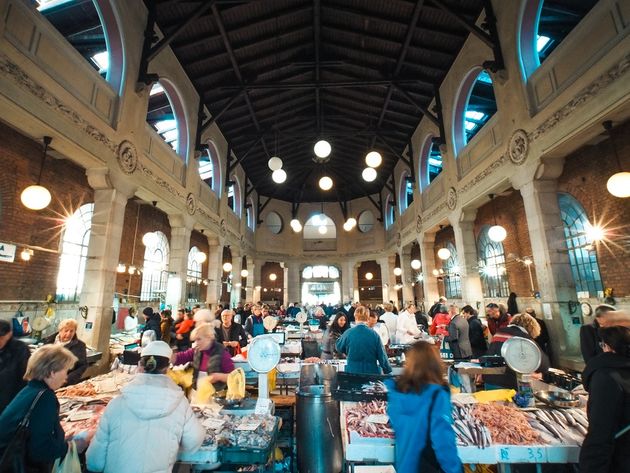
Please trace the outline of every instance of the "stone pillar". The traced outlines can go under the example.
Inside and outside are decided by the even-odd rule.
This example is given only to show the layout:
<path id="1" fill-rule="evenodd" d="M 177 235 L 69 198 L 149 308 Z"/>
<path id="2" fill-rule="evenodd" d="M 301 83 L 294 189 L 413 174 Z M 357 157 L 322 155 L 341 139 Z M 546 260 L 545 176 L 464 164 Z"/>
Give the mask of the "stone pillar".
<path id="1" fill-rule="evenodd" d="M 411 266 L 411 247 L 403 248 L 400 254 L 401 269 L 402 271 L 401 278 L 403 286 L 403 304 L 414 301 L 413 281 L 412 277 L 413 273 Z"/>
<path id="2" fill-rule="evenodd" d="M 479 276 L 477 247 L 474 232 L 474 225 L 477 209 L 467 210 L 460 210 L 462 211 L 448 217 L 455 235 L 455 244 L 457 252 L 457 261 L 460 269 L 459 273 L 461 277 L 462 297 L 463 302 L 476 308 L 476 303 L 483 304 L 483 293 L 480 275 Z"/>
<path id="3" fill-rule="evenodd" d="M 286 307 L 288 306 L 289 294 L 288 295 L 289 287 L 295 285 L 289 283 L 289 267 L 286 263 L 282 262 L 280 263 L 282 270 L 282 279 L 283 283 L 282 290 L 283 298 L 281 303 Z"/>
<path id="4" fill-rule="evenodd" d="M 230 308 L 235 308 L 240 301 L 241 289 L 240 283 L 241 281 L 242 257 L 238 248 L 231 247 L 232 263 L 232 288 L 230 294 Z"/>
<path id="5" fill-rule="evenodd" d="M 260 301 L 261 299 L 262 271 L 262 266 L 264 265 L 264 261 L 259 259 L 254 260 L 253 282 L 254 286 L 253 297 L 253 302 L 256 303 Z"/>
<path id="6" fill-rule="evenodd" d="M 437 279 L 431 272 L 436 268 L 434 251 L 435 233 L 424 233 L 421 237 L 421 257 L 423 280 L 422 280 L 427 307 L 430 307 L 433 303 L 437 301 L 440 295 L 438 288 Z"/>
<path id="7" fill-rule="evenodd" d="M 209 251 L 208 260 L 208 273 L 207 277 L 209 281 L 207 288 L 207 297 L 206 304 L 209 308 L 217 305 L 221 295 L 223 273 L 222 264 L 222 253 L 223 247 L 215 236 L 208 236 Z"/>
<path id="8" fill-rule="evenodd" d="M 575 359 L 571 360 L 572 357 L 579 358 L 580 351 L 579 334 L 581 320 L 578 314 L 570 314 L 568 301 L 577 301 L 577 295 L 571 272 L 557 195 L 557 180 L 553 179 L 529 181 L 519 187 L 524 203 L 537 280 L 541 293 L 541 301 L 543 308 L 543 316 L 549 329 L 555 355 L 560 366 L 575 367 Z"/>
<path id="9" fill-rule="evenodd" d="M 91 224 L 91 231 L 88 249 L 88 258 L 86 264 L 80 302 L 80 306 L 86 306 L 88 310 L 85 321 L 79 320 L 78 337 L 89 346 L 104 354 L 97 364 L 95 370 L 100 371 L 109 367 L 109 346 L 112 322 L 112 306 L 114 297 L 116 277 L 116 268 L 118 263 L 125 211 L 128 199 L 134 194 L 135 188 L 123 178 L 116 178 L 105 168 L 87 169 L 86 173 L 90 185 L 94 190 L 94 211 Z"/>
<path id="10" fill-rule="evenodd" d="M 395 264 L 395 256 L 386 256 L 378 259 L 377 261 L 381 269 L 382 291 L 382 297 L 384 302 L 388 302 L 391 300 L 398 305 L 397 297 L 397 292 L 394 286 L 396 285 L 396 280 L 393 271 Z"/>
<path id="11" fill-rule="evenodd" d="M 298 262 L 292 261 L 288 263 L 285 263 L 285 297 L 284 301 L 285 306 L 293 302 L 301 302 L 301 290 L 302 288 L 300 282 L 300 267 Z"/>
<path id="12" fill-rule="evenodd" d="M 166 304 L 175 310 L 179 307 L 186 306 L 187 299 L 186 294 L 186 285 L 188 262 L 188 254 L 190 250 L 190 239 L 193 226 L 192 218 L 187 215 L 174 214 L 168 216 L 171 229 L 171 234 L 170 249 L 166 298 Z"/>
<path id="13" fill-rule="evenodd" d="M 255 272 L 254 260 L 248 256 L 247 261 L 247 265 L 248 275 L 246 281 L 246 302 L 253 302 L 254 280 L 254 270 Z"/>
<path id="14" fill-rule="evenodd" d="M 345 305 L 346 302 L 354 300 L 354 288 L 358 287 L 357 286 L 356 279 L 355 260 L 345 260 L 341 265 L 342 293 L 342 301 Z"/>

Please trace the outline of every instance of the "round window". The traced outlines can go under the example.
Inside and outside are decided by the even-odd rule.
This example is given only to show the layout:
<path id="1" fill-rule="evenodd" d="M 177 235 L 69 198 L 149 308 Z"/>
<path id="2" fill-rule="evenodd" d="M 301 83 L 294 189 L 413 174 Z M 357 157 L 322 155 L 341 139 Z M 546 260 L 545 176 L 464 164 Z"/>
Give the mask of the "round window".
<path id="1" fill-rule="evenodd" d="M 274 234 L 278 234 L 282 232 L 283 226 L 283 221 L 281 216 L 277 213 L 272 211 L 266 216 L 265 223 L 270 232 Z"/>
<path id="2" fill-rule="evenodd" d="M 360 232 L 365 233 L 369 232 L 373 228 L 374 224 L 374 213 L 370 210 L 365 210 L 359 215 L 358 222 L 358 228 Z"/>

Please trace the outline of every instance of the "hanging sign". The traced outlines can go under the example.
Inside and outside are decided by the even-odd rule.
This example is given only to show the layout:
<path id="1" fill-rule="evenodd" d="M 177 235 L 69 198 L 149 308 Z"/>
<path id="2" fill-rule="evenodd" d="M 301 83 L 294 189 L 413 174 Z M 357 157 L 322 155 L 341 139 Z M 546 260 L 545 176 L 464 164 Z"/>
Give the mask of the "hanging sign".
<path id="1" fill-rule="evenodd" d="M 0 261 L 12 263 L 15 259 L 16 247 L 17 246 L 6 243 L 0 242 Z"/>

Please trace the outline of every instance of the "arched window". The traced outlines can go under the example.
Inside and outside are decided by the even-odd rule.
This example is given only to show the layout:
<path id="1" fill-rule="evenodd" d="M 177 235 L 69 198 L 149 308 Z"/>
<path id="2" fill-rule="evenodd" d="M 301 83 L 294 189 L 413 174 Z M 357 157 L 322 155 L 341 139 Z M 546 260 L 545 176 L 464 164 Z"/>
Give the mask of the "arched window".
<path id="1" fill-rule="evenodd" d="M 400 183 L 399 193 L 399 197 L 400 213 L 402 214 L 409 206 L 413 201 L 413 183 L 410 181 L 411 177 L 409 171 L 404 171 L 401 176 Z"/>
<path id="2" fill-rule="evenodd" d="M 241 190 L 239 182 L 234 175 L 231 179 L 227 194 L 228 200 L 228 205 L 233 211 L 239 218 L 242 214 L 242 209 Z"/>
<path id="3" fill-rule="evenodd" d="M 187 272 L 187 300 L 190 302 L 196 302 L 201 300 L 201 290 L 203 278 L 202 271 L 202 263 L 199 262 L 203 256 L 201 251 L 195 246 L 193 246 L 188 253 Z"/>
<path id="4" fill-rule="evenodd" d="M 167 81 L 163 79 L 153 85 L 150 91 L 149 96 L 148 108 L 146 120 L 160 136 L 180 157 L 185 158 L 188 148 L 188 129 L 183 105 L 173 85 Z"/>
<path id="5" fill-rule="evenodd" d="M 396 214 L 394 202 L 392 194 L 389 194 L 386 199 L 385 204 L 385 230 L 389 229 L 395 222 Z"/>
<path id="6" fill-rule="evenodd" d="M 93 202 L 82 206 L 69 218 L 65 222 L 63 235 L 62 248 L 59 270 L 57 278 L 57 301 L 78 301 L 81 293 L 88 251 L 88 247 L 91 231 L 91 221 L 93 216 L 94 206 Z"/>
<path id="7" fill-rule="evenodd" d="M 115 90 L 120 91 L 122 77 L 124 56 L 122 40 L 115 13 L 110 0 L 37 0 L 39 12 L 45 17 L 86 60 L 96 71 L 110 83 Z"/>
<path id="8" fill-rule="evenodd" d="M 209 142 L 207 151 L 199 158 L 199 171 L 200 177 L 215 193 L 220 194 L 221 184 L 220 179 L 221 173 L 220 168 L 220 164 L 218 156 L 218 151 L 212 142 Z"/>
<path id="9" fill-rule="evenodd" d="M 317 213 L 308 219 L 303 226 L 303 238 L 306 239 L 320 240 L 327 239 L 336 239 L 336 227 L 334 222 L 330 217 L 323 213 Z"/>
<path id="10" fill-rule="evenodd" d="M 145 249 L 143 269 L 141 294 L 140 297 L 142 301 L 149 301 L 158 300 L 165 295 L 166 287 L 167 283 L 169 255 L 169 243 L 164 233 L 157 231 L 153 233 L 154 237 L 148 239 Z"/>
<path id="11" fill-rule="evenodd" d="M 255 219 L 254 204 L 252 199 L 250 198 L 247 203 L 246 206 L 246 211 L 247 227 L 253 231 L 254 229 L 255 231 L 255 223 L 256 225 Z"/>
<path id="12" fill-rule="evenodd" d="M 478 246 L 479 268 L 483 288 L 484 296 L 489 298 L 508 297 L 509 293 L 509 287 L 506 274 L 504 249 L 502 243 L 493 241 L 489 238 L 488 233 L 490 226 L 484 226 L 481 231 L 478 237 Z"/>
<path id="13" fill-rule="evenodd" d="M 462 296 L 461 285 L 460 269 L 457 258 L 457 251 L 452 242 L 448 242 L 445 246 L 450 252 L 450 256 L 443 264 L 444 275 L 443 280 L 444 280 L 445 296 L 449 299 L 461 299 Z"/>
<path id="14" fill-rule="evenodd" d="M 425 140 L 421 149 L 421 153 L 419 161 L 420 165 L 419 171 L 418 173 L 420 181 L 419 189 L 422 190 L 426 188 L 442 171 L 443 167 L 442 157 L 439 144 L 435 142 L 432 135 L 428 135 Z"/>
<path id="15" fill-rule="evenodd" d="M 570 7 L 561 7 L 555 2 L 539 0 L 523 2 L 519 40 L 520 58 L 523 74 L 526 79 L 538 68 L 595 5 L 598 0 L 583 0 L 572 2 Z"/>
<path id="16" fill-rule="evenodd" d="M 592 226 L 582 206 L 575 198 L 568 194 L 560 193 L 558 198 L 571 269 L 577 292 L 588 292 L 590 297 L 599 297 L 598 293 L 603 291 L 603 285 L 599 268 L 596 251 L 594 251 L 592 235 Z"/>
<path id="17" fill-rule="evenodd" d="M 492 80 L 488 72 L 477 67 L 470 71 L 463 80 L 458 93 L 454 110 L 453 133 L 456 155 L 462 150 L 471 139 L 476 135 L 492 116 L 496 113 L 497 109 Z"/>

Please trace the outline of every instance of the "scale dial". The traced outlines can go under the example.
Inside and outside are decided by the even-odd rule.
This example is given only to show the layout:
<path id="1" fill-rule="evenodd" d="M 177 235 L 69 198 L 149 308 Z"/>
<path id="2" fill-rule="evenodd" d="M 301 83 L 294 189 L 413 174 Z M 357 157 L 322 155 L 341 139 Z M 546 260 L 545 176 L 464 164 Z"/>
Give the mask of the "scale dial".
<path id="1" fill-rule="evenodd" d="M 268 331 L 273 331 L 271 330 L 275 329 L 278 324 L 278 319 L 272 316 L 268 316 L 263 319 L 263 324 L 264 328 Z"/>
<path id="2" fill-rule="evenodd" d="M 248 348 L 248 360 L 249 364 L 253 370 L 259 373 L 267 373 L 276 367 L 281 357 L 281 347 L 273 337 L 269 335 L 259 335 L 253 339 Z"/>
<path id="3" fill-rule="evenodd" d="M 541 352 L 537 344 L 532 340 L 520 337 L 513 337 L 504 342 L 501 348 L 501 354 L 509 368 L 518 373 L 523 374 L 530 374 L 536 371 L 540 365 L 542 357 Z"/>
<path id="4" fill-rule="evenodd" d="M 302 312 L 300 312 L 296 314 L 295 319 L 299 324 L 302 324 L 306 322 L 307 318 L 307 317 L 306 313 Z"/>

